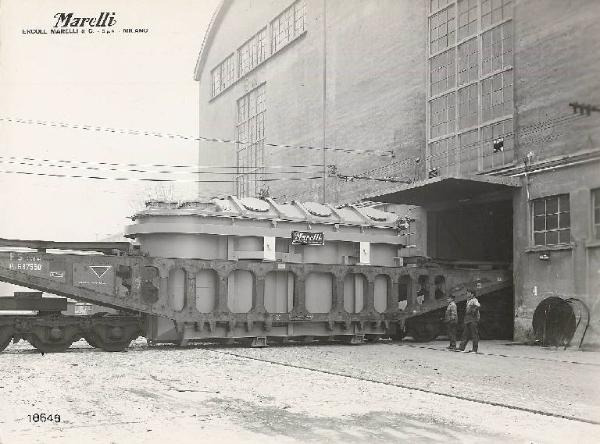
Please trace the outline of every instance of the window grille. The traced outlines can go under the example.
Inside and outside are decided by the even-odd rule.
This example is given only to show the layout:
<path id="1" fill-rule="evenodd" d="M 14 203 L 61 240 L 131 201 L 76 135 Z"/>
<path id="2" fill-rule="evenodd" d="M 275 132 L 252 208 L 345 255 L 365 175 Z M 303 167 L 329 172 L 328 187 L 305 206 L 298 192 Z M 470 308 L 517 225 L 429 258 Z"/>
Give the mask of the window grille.
<path id="1" fill-rule="evenodd" d="M 430 138 L 439 137 L 454 131 L 455 123 L 455 93 L 449 93 L 430 102 Z"/>
<path id="2" fill-rule="evenodd" d="M 593 212 L 593 218 L 594 234 L 596 239 L 600 239 L 600 189 L 592 190 Z"/>
<path id="3" fill-rule="evenodd" d="M 436 95 L 445 91 L 455 86 L 455 51 L 454 48 L 452 50 L 445 52 L 434 57 L 430 60 L 430 77 L 431 95 Z"/>
<path id="4" fill-rule="evenodd" d="M 237 166 L 236 189 L 237 195 L 241 197 L 256 196 L 260 190 L 262 183 L 264 171 L 265 113 L 266 109 L 265 102 L 265 85 L 263 84 L 246 94 L 237 101 Z"/>
<path id="5" fill-rule="evenodd" d="M 532 206 L 533 208 L 533 237 L 534 245 L 552 245 L 570 243 L 570 210 L 569 195 L 563 195 L 553 196 L 533 200 Z"/>
<path id="6" fill-rule="evenodd" d="M 239 76 L 241 77 L 265 60 L 267 55 L 266 38 L 267 32 L 265 27 L 239 48 L 238 53 Z"/>
<path id="7" fill-rule="evenodd" d="M 274 53 L 290 42 L 304 31 L 305 27 L 305 4 L 304 0 L 299 0 L 286 9 L 271 22 L 272 53 Z"/>
<path id="8" fill-rule="evenodd" d="M 484 122 L 513 114 L 513 70 L 497 74 L 491 77 L 485 79 L 481 82 L 482 94 L 481 102 L 482 104 L 482 121 Z"/>
<path id="9" fill-rule="evenodd" d="M 430 177 L 441 176 L 454 173 L 456 164 L 455 157 L 456 156 L 455 141 L 455 137 L 452 137 L 430 143 L 429 148 L 430 162 Z M 435 174 L 431 174 L 432 171 L 435 171 Z"/>
<path id="10" fill-rule="evenodd" d="M 482 163 L 483 169 L 497 168 L 507 164 L 514 160 L 514 147 L 513 124 L 512 118 L 507 120 L 482 127 Z M 499 141 L 502 141 L 502 147 L 498 150 Z M 497 148 L 494 147 L 494 142 L 497 142 Z"/>
<path id="11" fill-rule="evenodd" d="M 477 31 L 477 25 L 478 15 L 477 6 L 478 0 L 458 0 L 457 7 L 458 5 L 458 41 L 475 34 Z"/>
<path id="12" fill-rule="evenodd" d="M 472 84 L 463 88 L 458 91 L 458 104 L 459 124 L 459 128 L 463 129 L 475 126 L 478 124 L 478 108 L 479 104 L 478 97 L 478 84 Z"/>
<path id="13" fill-rule="evenodd" d="M 513 4 L 512 0 L 481 0 L 481 13 L 482 29 L 512 17 Z"/>
<path id="14" fill-rule="evenodd" d="M 508 22 L 482 34 L 482 76 L 490 73 L 513 65 L 513 46 L 512 23 Z"/>
<path id="15" fill-rule="evenodd" d="M 228 57 L 216 67 L 212 70 L 212 97 L 214 97 L 232 85 L 235 79 L 235 60 L 233 54 Z"/>
<path id="16" fill-rule="evenodd" d="M 458 46 L 458 86 L 478 80 L 479 49 L 478 41 L 475 38 L 465 42 Z"/>
<path id="17" fill-rule="evenodd" d="M 449 46 L 455 44 L 456 40 L 456 28 L 455 9 L 453 5 L 433 15 L 430 19 L 430 50 L 431 54 L 444 50 Z"/>

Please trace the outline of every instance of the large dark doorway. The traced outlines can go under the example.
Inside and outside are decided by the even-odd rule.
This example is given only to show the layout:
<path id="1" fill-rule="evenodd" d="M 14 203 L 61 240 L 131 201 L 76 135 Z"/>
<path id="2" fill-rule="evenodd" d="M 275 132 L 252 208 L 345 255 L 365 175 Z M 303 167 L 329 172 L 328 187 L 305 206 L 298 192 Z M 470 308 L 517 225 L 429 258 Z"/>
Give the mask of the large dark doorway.
<path id="1" fill-rule="evenodd" d="M 500 201 L 452 207 L 453 208 L 435 211 L 431 210 L 427 212 L 427 244 L 428 256 L 439 259 L 504 262 L 508 263 L 512 262 L 513 246 L 513 213 L 511 200 Z"/>

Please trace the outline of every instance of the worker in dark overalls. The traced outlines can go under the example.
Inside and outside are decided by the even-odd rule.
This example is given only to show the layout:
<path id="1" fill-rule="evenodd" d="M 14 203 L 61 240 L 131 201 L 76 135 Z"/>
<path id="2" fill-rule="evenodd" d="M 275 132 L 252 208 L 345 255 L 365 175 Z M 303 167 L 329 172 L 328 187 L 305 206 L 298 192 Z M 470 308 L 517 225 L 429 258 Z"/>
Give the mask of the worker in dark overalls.
<path id="1" fill-rule="evenodd" d="M 478 325 L 480 318 L 480 304 L 477 300 L 474 289 L 467 289 L 467 301 L 464 322 L 464 326 L 461 343 L 459 349 L 460 351 L 467 352 L 473 352 L 478 353 L 478 344 L 479 338 L 478 329 Z M 472 350 L 465 350 L 467 344 L 471 339 L 473 343 Z"/>

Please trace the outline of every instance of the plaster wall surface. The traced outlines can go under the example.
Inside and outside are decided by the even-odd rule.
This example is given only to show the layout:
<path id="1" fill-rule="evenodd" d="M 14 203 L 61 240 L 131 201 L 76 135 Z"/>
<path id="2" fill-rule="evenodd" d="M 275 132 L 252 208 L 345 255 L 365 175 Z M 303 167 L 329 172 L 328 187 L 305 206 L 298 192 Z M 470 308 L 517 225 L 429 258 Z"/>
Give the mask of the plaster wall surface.
<path id="1" fill-rule="evenodd" d="M 418 155 L 425 142 L 426 50 L 427 17 L 426 3 L 406 0 L 385 0 L 374 2 L 351 0 L 306 0 L 305 32 L 216 97 L 211 99 L 211 70 L 287 7 L 287 2 L 234 0 L 222 16 L 211 44 L 206 47 L 206 62 L 201 73 L 200 88 L 200 133 L 219 138 L 235 139 L 236 105 L 239 98 L 259 85 L 265 84 L 266 105 L 265 140 L 270 143 L 322 147 L 383 151 L 392 151 L 399 156 Z M 336 165 L 340 174 L 355 174 L 375 168 L 390 166 L 391 158 L 374 155 L 328 151 L 324 160 L 322 149 L 313 150 L 265 147 L 265 165 L 318 164 L 310 170 L 321 176 L 323 162 Z M 364 181 L 349 183 L 329 177 L 326 182 L 326 200 L 332 202 L 356 199 L 367 193 L 384 189 L 391 185 L 384 182 Z M 273 182 L 268 184 L 272 196 L 317 201 L 322 195 L 323 179 Z M 204 165 L 209 158 L 214 164 L 235 165 L 235 145 L 201 141 L 199 149 L 200 163 Z M 200 191 L 203 195 L 233 192 L 233 185 L 227 184 L 216 186 L 203 186 Z"/>

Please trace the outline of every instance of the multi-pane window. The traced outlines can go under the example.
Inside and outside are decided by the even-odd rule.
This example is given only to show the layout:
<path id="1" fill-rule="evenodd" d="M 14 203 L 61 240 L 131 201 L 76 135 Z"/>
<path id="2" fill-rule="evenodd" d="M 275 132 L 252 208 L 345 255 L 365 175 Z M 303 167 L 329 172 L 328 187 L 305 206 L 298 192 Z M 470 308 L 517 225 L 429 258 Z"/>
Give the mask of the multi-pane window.
<path id="1" fill-rule="evenodd" d="M 477 6 L 478 0 L 458 0 L 457 7 L 458 5 L 458 41 L 475 34 L 477 31 L 477 21 L 478 17 Z"/>
<path id="2" fill-rule="evenodd" d="M 212 70 L 212 98 L 227 88 L 234 82 L 235 78 L 235 59 L 233 54 L 228 57 L 216 67 Z"/>
<path id="3" fill-rule="evenodd" d="M 465 174 L 485 171 L 502 167 L 515 161 L 513 146 L 513 117 L 514 113 L 513 84 L 514 35 L 512 19 L 515 0 L 428 0 L 429 10 L 429 70 L 427 151 L 433 153 L 427 157 L 427 170 L 436 162 L 429 159 L 434 154 L 443 152 L 443 144 L 431 145 L 441 140 L 453 138 L 456 145 L 455 170 Z"/>
<path id="4" fill-rule="evenodd" d="M 483 80 L 481 83 L 482 122 L 487 121 L 504 116 L 513 114 L 513 71 L 505 71 Z"/>
<path id="5" fill-rule="evenodd" d="M 430 19 L 430 50 L 431 54 L 444 50 L 450 45 L 456 44 L 456 25 L 455 10 L 454 6 L 451 6 L 433 15 Z"/>
<path id="6" fill-rule="evenodd" d="M 479 171 L 479 160 L 480 156 L 479 147 L 480 149 L 478 130 L 476 129 L 462 133 L 459 137 L 459 150 L 460 156 L 459 160 L 460 164 L 460 174 L 473 173 Z"/>
<path id="7" fill-rule="evenodd" d="M 512 0 L 482 0 L 481 5 L 481 13 L 482 27 L 485 28 L 497 23 L 501 22 L 501 21 L 512 17 L 512 12 L 513 4 Z"/>
<path id="8" fill-rule="evenodd" d="M 570 243 L 570 212 L 569 195 L 563 195 L 553 196 L 533 200 L 533 239 L 534 245 L 552 245 Z"/>
<path id="9" fill-rule="evenodd" d="M 263 84 L 242 97 L 237 102 L 237 159 L 238 175 L 236 179 L 237 185 L 237 195 L 242 196 L 255 195 L 259 192 L 264 171 L 265 113 L 265 85 Z"/>
<path id="10" fill-rule="evenodd" d="M 459 129 L 463 129 L 475 126 L 478 124 L 478 85 L 475 83 L 463 88 L 458 91 L 458 105 Z"/>
<path id="11" fill-rule="evenodd" d="M 458 46 L 458 85 L 462 85 L 477 80 L 478 78 L 479 51 L 479 47 L 477 39 L 472 39 L 465 42 Z"/>
<path id="12" fill-rule="evenodd" d="M 436 95 L 445 91 L 455 86 L 455 58 L 454 49 L 445 52 L 433 57 L 430 61 L 430 76 L 431 96 Z"/>
<path id="13" fill-rule="evenodd" d="M 430 102 L 430 138 L 439 137 L 454 131 L 455 113 L 455 93 L 449 93 Z"/>
<path id="14" fill-rule="evenodd" d="M 251 70 L 263 61 L 264 61 L 267 55 L 266 40 L 267 32 L 265 27 L 240 47 L 238 53 L 239 76 L 242 76 Z"/>
<path id="15" fill-rule="evenodd" d="M 430 0 L 430 12 L 436 11 L 437 10 L 445 6 L 449 3 L 450 0 Z"/>
<path id="16" fill-rule="evenodd" d="M 298 0 L 284 11 L 271 22 L 271 28 L 272 50 L 273 53 L 277 51 L 303 32 L 305 28 L 305 4 L 304 0 Z"/>
<path id="17" fill-rule="evenodd" d="M 497 70 L 513 65 L 513 46 L 512 23 L 508 22 L 482 34 L 482 76 Z"/>
<path id="18" fill-rule="evenodd" d="M 455 172 L 456 158 L 455 139 L 453 136 L 445 139 L 430 143 L 429 145 L 430 169 L 428 173 L 430 177 L 441 176 L 453 173 Z"/>
<path id="19" fill-rule="evenodd" d="M 483 170 L 495 168 L 506 165 L 514 160 L 514 148 L 513 125 L 512 118 L 507 120 L 482 127 L 482 166 Z"/>
<path id="20" fill-rule="evenodd" d="M 592 190 L 593 219 L 594 235 L 596 239 L 600 239 L 600 189 Z"/>

